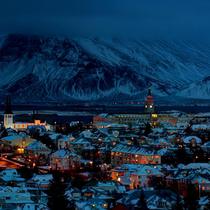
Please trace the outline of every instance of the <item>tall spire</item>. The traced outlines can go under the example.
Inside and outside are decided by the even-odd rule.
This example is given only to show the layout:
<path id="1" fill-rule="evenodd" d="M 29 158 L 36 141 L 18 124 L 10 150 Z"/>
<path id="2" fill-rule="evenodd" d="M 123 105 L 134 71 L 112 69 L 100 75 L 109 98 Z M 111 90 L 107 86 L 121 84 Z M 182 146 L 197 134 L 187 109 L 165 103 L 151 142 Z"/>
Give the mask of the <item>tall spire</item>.
<path id="1" fill-rule="evenodd" d="M 151 89 L 148 89 L 148 93 L 145 101 L 145 113 L 154 113 L 154 102 L 153 97 L 151 91 Z"/>
<path id="2" fill-rule="evenodd" d="M 151 89 L 149 87 L 148 92 L 148 96 L 152 96 Z"/>
<path id="3" fill-rule="evenodd" d="M 13 114 L 11 104 L 11 98 L 8 94 L 6 97 L 5 106 L 5 114 Z"/>

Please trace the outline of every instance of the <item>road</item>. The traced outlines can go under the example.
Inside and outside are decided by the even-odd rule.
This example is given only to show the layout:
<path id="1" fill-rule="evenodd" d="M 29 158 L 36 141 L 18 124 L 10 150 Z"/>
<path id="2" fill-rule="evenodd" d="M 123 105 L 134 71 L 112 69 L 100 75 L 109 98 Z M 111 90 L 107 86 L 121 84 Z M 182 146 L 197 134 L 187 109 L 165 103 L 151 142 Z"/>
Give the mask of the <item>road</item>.
<path id="1" fill-rule="evenodd" d="M 11 161 L 7 160 L 4 158 L 0 157 L 0 168 L 11 168 L 16 169 L 21 167 L 21 165 Z"/>

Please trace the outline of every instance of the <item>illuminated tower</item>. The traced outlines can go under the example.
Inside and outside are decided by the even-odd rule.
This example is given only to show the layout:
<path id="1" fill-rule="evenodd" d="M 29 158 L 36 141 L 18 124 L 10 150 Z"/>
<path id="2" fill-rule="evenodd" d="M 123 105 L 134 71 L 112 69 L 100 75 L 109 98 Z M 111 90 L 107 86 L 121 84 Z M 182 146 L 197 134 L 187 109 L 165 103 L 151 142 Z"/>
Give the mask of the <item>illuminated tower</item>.
<path id="1" fill-rule="evenodd" d="M 148 94 L 145 101 L 145 105 L 144 109 L 145 107 L 144 112 L 146 113 L 150 113 L 150 114 L 154 113 L 155 110 L 154 105 L 154 101 L 153 97 L 151 93 L 151 89 L 149 89 L 148 92 Z"/>
<path id="2" fill-rule="evenodd" d="M 13 123 L 13 115 L 11 105 L 11 100 L 10 96 L 7 96 L 6 99 L 5 106 L 4 121 L 4 127 L 7 128 L 13 128 L 14 124 Z"/>

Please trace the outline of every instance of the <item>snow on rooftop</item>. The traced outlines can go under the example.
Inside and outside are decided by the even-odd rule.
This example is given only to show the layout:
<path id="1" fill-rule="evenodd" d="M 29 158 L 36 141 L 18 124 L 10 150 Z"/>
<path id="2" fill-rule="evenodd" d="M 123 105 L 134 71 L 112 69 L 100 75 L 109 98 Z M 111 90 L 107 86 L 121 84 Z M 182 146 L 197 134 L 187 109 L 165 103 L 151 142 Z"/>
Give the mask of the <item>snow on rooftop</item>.
<path id="1" fill-rule="evenodd" d="M 26 150 L 49 150 L 49 148 L 44 144 L 39 141 L 35 141 L 31 143 L 26 147 Z"/>
<path id="2" fill-rule="evenodd" d="M 210 129 L 210 124 L 209 123 L 207 124 L 195 124 L 191 126 L 191 129 L 194 130 L 200 130 L 198 129 L 205 130 Z"/>
<path id="3" fill-rule="evenodd" d="M 147 148 L 140 147 L 130 146 L 119 144 L 117 144 L 112 150 L 112 152 L 120 152 L 132 154 L 139 155 L 154 155 L 158 153 L 154 150 L 151 150 Z"/>
<path id="4" fill-rule="evenodd" d="M 90 144 L 90 141 L 88 139 L 84 138 L 80 138 L 76 139 L 76 140 L 71 143 L 73 144 Z"/>
<path id="5" fill-rule="evenodd" d="M 105 118 L 108 116 L 108 113 L 103 113 L 99 114 L 100 117 Z"/>
<path id="6" fill-rule="evenodd" d="M 6 141 L 13 141 L 18 139 L 22 139 L 23 137 L 23 135 L 21 135 L 15 134 L 17 135 L 12 135 L 1 138 L 1 140 Z"/>
<path id="7" fill-rule="evenodd" d="M 83 131 L 79 134 L 81 135 L 85 138 L 91 138 L 93 134 L 90 130 L 87 130 Z"/>
<path id="8" fill-rule="evenodd" d="M 209 169 L 210 169 L 210 164 L 208 163 L 191 163 L 183 167 L 185 169 L 202 169 L 200 168 L 206 169 L 204 168 Z"/>
<path id="9" fill-rule="evenodd" d="M 189 144 L 193 139 L 197 142 L 195 143 L 201 143 L 202 141 L 199 137 L 195 136 L 188 136 L 183 139 L 184 143 Z"/>
<path id="10" fill-rule="evenodd" d="M 196 117 L 210 117 L 210 112 L 201 112 L 203 113 L 199 113 L 194 116 Z"/>
<path id="11" fill-rule="evenodd" d="M 209 141 L 205 143 L 204 142 L 203 147 L 210 147 L 210 141 Z"/>
<path id="12" fill-rule="evenodd" d="M 51 155 L 51 157 L 60 158 L 68 158 L 73 156 L 74 157 L 78 157 L 78 155 L 71 151 L 63 149 L 59 150 L 58 150 Z"/>
<path id="13" fill-rule="evenodd" d="M 44 174 L 42 175 L 36 174 L 30 179 L 32 180 L 39 183 L 40 182 L 51 182 L 49 181 L 53 179 L 53 178 L 52 174 Z"/>

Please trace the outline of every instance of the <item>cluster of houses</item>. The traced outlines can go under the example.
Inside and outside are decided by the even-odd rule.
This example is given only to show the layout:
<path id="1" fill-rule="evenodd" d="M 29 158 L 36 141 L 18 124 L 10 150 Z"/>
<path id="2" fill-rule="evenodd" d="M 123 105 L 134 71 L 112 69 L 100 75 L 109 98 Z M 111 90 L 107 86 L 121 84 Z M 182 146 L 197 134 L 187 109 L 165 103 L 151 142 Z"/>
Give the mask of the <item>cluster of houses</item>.
<path id="1" fill-rule="evenodd" d="M 9 161 L 13 161 L 33 168 L 37 167 L 37 172 L 29 179 L 23 178 L 17 169 L 0 168 L 0 209 L 47 209 L 47 191 L 53 178 L 52 174 L 58 171 L 72 178 L 82 177 L 84 186 L 78 188 L 70 184 L 66 190 L 66 195 L 70 203 L 74 203 L 75 209 L 137 209 L 137 207 L 146 205 L 148 209 L 178 209 L 177 205 L 186 205 L 187 199 L 192 198 L 191 191 L 200 209 L 208 209 L 210 190 L 210 165 L 209 161 L 210 145 L 210 114 L 189 114 L 177 111 L 170 111 L 157 114 L 154 109 L 154 101 L 149 91 L 145 104 L 145 114 L 119 114 L 113 115 L 101 114 L 94 117 L 92 127 L 67 134 L 58 133 L 45 124 L 36 121 L 34 125 L 23 129 L 17 129 L 11 120 L 12 111 L 8 108 L 5 118 L 6 130 L 0 132 L 0 151 L 2 156 Z M 31 131 L 36 130 L 36 135 Z M 36 129 L 41 127 L 46 129 Z"/>
<path id="2" fill-rule="evenodd" d="M 47 203 L 47 196 L 45 192 L 48 188 L 50 183 L 50 180 L 52 180 L 52 175 L 34 175 L 31 179 L 27 180 L 25 178 L 21 177 L 20 173 L 15 169 L 5 169 L 0 172 L 0 184 L 1 182 L 0 191 L 0 209 L 4 209 L 5 210 L 9 209 L 34 210 L 42 210 L 46 209 Z"/>

